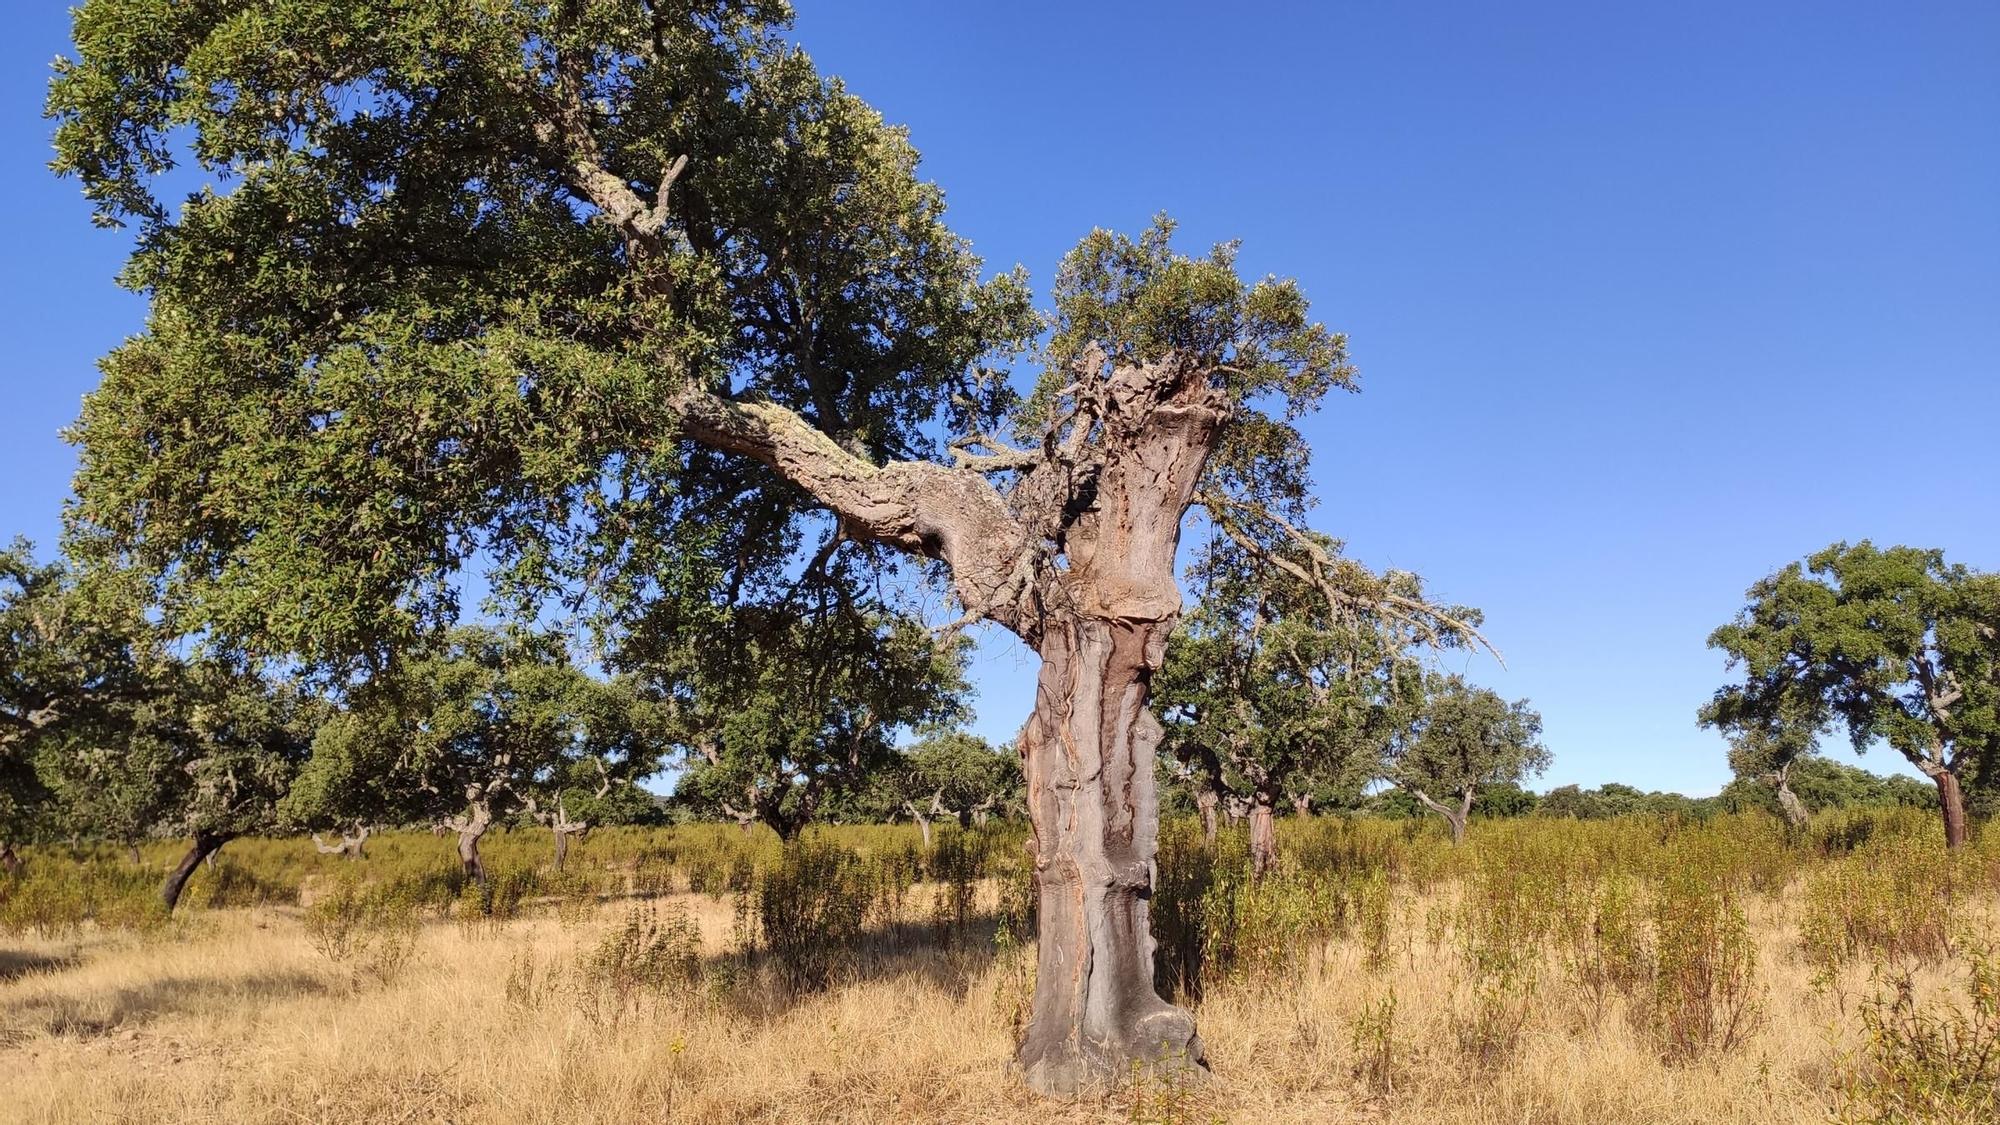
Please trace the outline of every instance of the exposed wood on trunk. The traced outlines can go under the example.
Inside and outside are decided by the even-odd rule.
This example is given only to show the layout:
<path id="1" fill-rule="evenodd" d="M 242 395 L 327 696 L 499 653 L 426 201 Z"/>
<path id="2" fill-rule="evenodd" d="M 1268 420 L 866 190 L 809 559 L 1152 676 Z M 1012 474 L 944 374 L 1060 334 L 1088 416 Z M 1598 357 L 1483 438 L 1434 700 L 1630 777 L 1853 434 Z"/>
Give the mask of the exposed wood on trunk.
<path id="1" fill-rule="evenodd" d="M 457 834 L 457 852 L 463 873 L 483 886 L 487 883 L 487 876 L 479 850 L 479 842 L 494 820 L 491 802 L 479 786 L 470 786 L 467 793 L 468 811 L 445 821 L 445 828 Z"/>
<path id="2" fill-rule="evenodd" d="M 1931 776 L 1939 792 L 1939 801 L 1947 847 L 1954 849 L 1961 847 L 1968 842 L 1968 826 L 1967 815 L 1961 783 L 1956 773 L 1948 769 L 1940 769 Z"/>
<path id="3" fill-rule="evenodd" d="M 1220 798 L 1213 788 L 1205 787 L 1197 790 L 1196 801 L 1202 824 L 1205 843 L 1211 848 L 1216 844 L 1218 829 L 1218 808 Z"/>
<path id="4" fill-rule="evenodd" d="M 906 800 L 903 806 L 904 810 L 919 825 L 924 848 L 929 849 L 932 845 L 932 824 L 935 817 L 945 815 L 946 811 L 942 804 L 942 789 L 933 793 L 927 808 L 920 806 L 913 801 Z"/>
<path id="5" fill-rule="evenodd" d="M 1253 879 L 1261 880 L 1274 869 L 1277 861 L 1277 852 L 1274 803 L 1270 793 L 1260 792 L 1253 796 L 1250 806 L 1250 850 Z"/>
<path id="6" fill-rule="evenodd" d="M 195 833 L 189 850 L 173 871 L 169 873 L 162 887 L 162 900 L 169 914 L 175 909 L 187 882 L 199 865 L 211 859 L 233 836 L 221 833 Z"/>
<path id="7" fill-rule="evenodd" d="M 1792 764 L 1788 761 L 1769 774 L 1768 779 L 1774 786 L 1781 812 L 1788 824 L 1795 829 L 1804 827 L 1810 818 L 1809 810 L 1789 785 L 1789 772 Z"/>

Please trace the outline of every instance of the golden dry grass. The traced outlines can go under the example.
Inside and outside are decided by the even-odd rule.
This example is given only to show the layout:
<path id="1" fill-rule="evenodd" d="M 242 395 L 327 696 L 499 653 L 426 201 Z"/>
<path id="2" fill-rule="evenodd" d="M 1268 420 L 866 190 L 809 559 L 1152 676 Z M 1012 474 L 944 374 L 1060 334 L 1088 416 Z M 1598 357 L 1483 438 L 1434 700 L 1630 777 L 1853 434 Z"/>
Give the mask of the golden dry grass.
<path id="1" fill-rule="evenodd" d="M 1859 1038 L 1851 1012 L 1867 973 L 1854 969 L 1833 992 L 1814 994 L 1798 950 L 1796 890 L 1752 905 L 1766 1018 L 1744 1046 L 1726 1057 L 1669 1067 L 1619 1004 L 1598 1015 L 1552 971 L 1542 974 L 1520 1046 L 1505 1063 L 1485 1070 L 1462 1057 L 1450 1028 L 1468 989 L 1449 951 L 1429 945 L 1424 917 L 1446 892 L 1397 904 L 1392 963 L 1372 973 L 1354 944 L 1337 941 L 1279 978 L 1234 980 L 1211 989 L 1198 1012 L 1215 1078 L 1194 1088 L 1142 1083 L 1108 1096 L 1055 1104 L 1028 1096 L 1005 1070 L 1027 984 L 1022 950 L 921 948 L 867 958 L 861 976 L 823 995 L 788 1003 L 763 984 L 639 995 L 625 1005 L 578 981 L 573 966 L 625 917 L 626 903 L 606 903 L 584 918 L 549 915 L 471 928 L 440 921 L 425 926 L 412 961 L 390 981 L 316 953 L 296 909 L 225 910 L 196 916 L 150 938 L 89 933 L 70 941 L 15 940 L 0 961 L 0 1119 L 11 1122 L 335 1122 L 942 1121 L 1147 1121 L 1762 1122 L 1824 1121 Z M 1376 1092 L 1358 1072 L 1354 1028 L 1363 1009 L 1394 993 L 1393 1092 Z M 681 894 L 715 955 L 731 940 L 729 900 Z M 531 963 L 537 988 L 519 986 Z"/>

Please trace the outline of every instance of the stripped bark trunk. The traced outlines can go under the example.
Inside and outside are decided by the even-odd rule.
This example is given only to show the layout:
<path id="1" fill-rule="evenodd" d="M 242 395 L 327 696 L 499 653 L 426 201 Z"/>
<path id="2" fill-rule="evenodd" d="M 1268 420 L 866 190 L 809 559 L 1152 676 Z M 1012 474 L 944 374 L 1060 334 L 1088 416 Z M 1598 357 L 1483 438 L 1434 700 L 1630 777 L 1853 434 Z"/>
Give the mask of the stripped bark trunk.
<path id="1" fill-rule="evenodd" d="M 488 883 L 487 874 L 478 848 L 481 839 L 493 821 L 491 802 L 482 798 L 475 798 L 470 801 L 467 813 L 452 820 L 449 825 L 457 832 L 457 850 L 463 874 L 471 878 L 483 887 Z"/>
<path id="2" fill-rule="evenodd" d="M 195 833 L 190 849 L 173 871 L 169 873 L 162 887 L 162 899 L 166 909 L 170 913 L 175 909 L 187 882 L 199 865 L 210 859 L 233 837 L 229 834 L 217 833 Z"/>
<path id="3" fill-rule="evenodd" d="M 1162 1000 L 1154 989 L 1149 910 L 1157 836 L 1157 807 L 1152 766 L 1161 730 L 1146 705 L 1148 679 L 1159 663 L 1173 618 L 1161 621 L 1077 619 L 1051 630 L 1044 640 L 1036 710 L 1021 735 L 1036 844 L 1035 868 L 1040 895 L 1038 973 L 1031 1020 L 1016 1058 L 1032 1087 L 1045 1092 L 1067 1092 L 1116 1081 L 1134 1066 L 1180 1068 L 1206 1065 L 1192 1015 Z"/>
<path id="4" fill-rule="evenodd" d="M 1253 879 L 1262 880 L 1276 865 L 1277 855 L 1274 802 L 1269 794 L 1260 792 L 1253 797 L 1250 808 L 1250 849 Z"/>
<path id="5" fill-rule="evenodd" d="M 1196 802 L 1202 822 L 1205 844 L 1211 848 L 1216 844 L 1218 828 L 1217 817 L 1218 806 L 1220 799 L 1212 788 L 1201 788 L 1196 795 Z"/>
<path id="6" fill-rule="evenodd" d="M 1939 801 L 1947 847 L 1953 849 L 1963 846 L 1968 841 L 1968 823 L 1962 788 L 1957 774 L 1949 769 L 1940 769 L 1931 776 L 1939 792 Z"/>
<path id="7" fill-rule="evenodd" d="M 1784 818 L 1793 829 L 1804 828 L 1810 817 L 1809 810 L 1789 785 L 1788 770 L 1781 770 L 1772 775 L 1778 802 Z"/>

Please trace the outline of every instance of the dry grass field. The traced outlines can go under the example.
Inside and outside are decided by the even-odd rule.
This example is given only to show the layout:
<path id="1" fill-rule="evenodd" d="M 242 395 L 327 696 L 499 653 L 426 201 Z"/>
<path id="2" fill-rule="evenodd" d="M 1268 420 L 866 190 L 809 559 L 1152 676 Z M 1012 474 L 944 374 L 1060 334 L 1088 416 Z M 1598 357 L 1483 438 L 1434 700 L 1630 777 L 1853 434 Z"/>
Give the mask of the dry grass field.
<path id="1" fill-rule="evenodd" d="M 511 917 L 445 909 L 390 923 L 342 916 L 337 889 L 364 865 L 319 864 L 303 878 L 302 905 L 211 906 L 159 925 L 111 928 L 94 922 L 0 938 L 0 1117 L 10 1122 L 304 1122 L 1113 1121 L 1788 1122 L 1980 1119 L 1979 1070 L 1960 1074 L 1957 1100 L 1923 1100 L 1940 1073 L 1923 1029 L 1956 1030 L 1968 1052 L 1982 1040 L 1995 1059 L 1955 1058 L 1951 1066 L 2000 1066 L 2000 1020 L 1967 982 L 2000 911 L 1993 852 L 1967 854 L 1944 883 L 1917 870 L 1938 854 L 1915 826 L 1828 858 L 1801 845 L 1730 868 L 1753 829 L 1568 828 L 1482 826 L 1457 853 L 1405 831 L 1385 874 L 1359 873 L 1346 896 L 1312 894 L 1297 870 L 1316 853 L 1287 841 L 1294 876 L 1239 895 L 1230 929 L 1242 945 L 1228 971 L 1215 970 L 1196 1006 L 1214 1077 L 1191 1085 L 1143 1078 L 1099 1097 L 1052 1103 L 1025 1094 L 1005 1068 L 1031 988 L 1031 949 L 994 922 L 1012 875 L 982 872 L 965 928 L 939 924 L 938 883 L 907 887 L 902 926 L 873 914 L 824 989 L 789 989 L 766 953 L 746 953 L 751 894 L 552 892 L 520 903 Z M 1552 881 L 1550 856 L 1587 852 L 1647 874 Z M 1672 881 L 1707 862 L 1722 865 L 1684 901 Z M 1910 973 L 1915 1009 L 1884 1006 L 1901 972 Z M 1694 919 L 1686 903 L 1713 904 L 1714 918 Z"/>

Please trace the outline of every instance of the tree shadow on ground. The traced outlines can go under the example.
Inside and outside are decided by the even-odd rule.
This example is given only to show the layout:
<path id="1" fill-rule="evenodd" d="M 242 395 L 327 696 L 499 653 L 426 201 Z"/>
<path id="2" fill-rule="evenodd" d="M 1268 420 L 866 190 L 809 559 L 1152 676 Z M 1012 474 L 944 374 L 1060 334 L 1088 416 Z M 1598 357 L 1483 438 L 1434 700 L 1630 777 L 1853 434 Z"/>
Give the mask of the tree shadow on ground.
<path id="1" fill-rule="evenodd" d="M 142 1026 L 171 1015 L 325 993 L 329 985 L 317 975 L 298 969 L 229 976 L 171 976 L 131 986 L 83 989 L 75 993 L 53 992 L 31 996 L 0 1007 L 0 1033 L 44 1032 L 58 1037 L 93 1038 L 126 1028 Z"/>
<path id="2" fill-rule="evenodd" d="M 0 984 L 34 973 L 51 972 L 72 967 L 80 963 L 81 959 L 76 953 L 52 954 L 29 951 L 0 949 Z"/>
<path id="3" fill-rule="evenodd" d="M 992 965 L 997 955 L 996 936 L 1003 923 L 996 914 L 970 916 L 962 927 L 948 921 L 905 922 L 868 927 L 855 943 L 834 955 L 833 970 L 826 989 L 799 988 L 787 983 L 784 964 L 769 949 L 761 947 L 704 957 L 704 975 L 711 979 L 733 979 L 739 983 L 724 996 L 741 1013 L 767 1019 L 779 1016 L 825 992 L 853 985 L 906 979 L 962 1002 L 973 983 Z"/>

